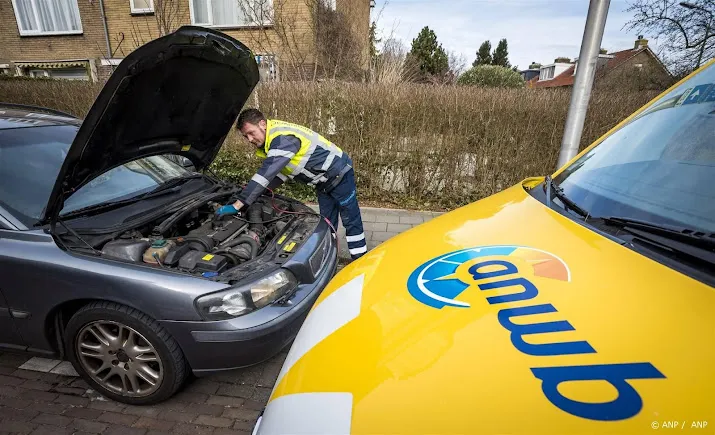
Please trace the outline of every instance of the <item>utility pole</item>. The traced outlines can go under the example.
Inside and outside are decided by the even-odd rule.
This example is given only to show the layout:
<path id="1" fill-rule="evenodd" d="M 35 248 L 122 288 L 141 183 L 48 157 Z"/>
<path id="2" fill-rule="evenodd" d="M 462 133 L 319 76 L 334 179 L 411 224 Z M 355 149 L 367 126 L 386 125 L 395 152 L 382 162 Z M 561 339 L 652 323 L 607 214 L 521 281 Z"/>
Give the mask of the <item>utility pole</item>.
<path id="1" fill-rule="evenodd" d="M 578 66 L 574 83 L 558 161 L 557 170 L 577 155 L 592 89 L 595 73 L 609 7 L 611 0 L 591 0 L 589 8 L 578 61 Z"/>

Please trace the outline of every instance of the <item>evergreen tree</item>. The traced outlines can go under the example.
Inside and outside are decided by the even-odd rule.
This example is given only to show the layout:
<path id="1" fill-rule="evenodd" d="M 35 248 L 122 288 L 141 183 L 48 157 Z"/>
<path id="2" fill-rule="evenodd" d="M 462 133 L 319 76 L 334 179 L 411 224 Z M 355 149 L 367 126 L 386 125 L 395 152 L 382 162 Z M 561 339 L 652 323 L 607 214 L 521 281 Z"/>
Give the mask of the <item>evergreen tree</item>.
<path id="1" fill-rule="evenodd" d="M 492 62 L 491 49 L 491 45 L 490 41 L 484 41 L 479 48 L 476 54 L 476 59 L 471 66 L 486 65 L 490 65 Z"/>
<path id="2" fill-rule="evenodd" d="M 508 68 L 512 67 L 511 66 L 508 60 L 508 47 L 506 39 L 501 39 L 493 53 L 492 58 L 492 65 L 502 66 Z"/>
<path id="3" fill-rule="evenodd" d="M 417 65 L 423 78 L 427 78 L 430 76 L 441 76 L 448 72 L 449 66 L 448 56 L 442 46 L 438 43 L 436 34 L 426 25 L 412 42 L 412 47 L 409 55 Z"/>

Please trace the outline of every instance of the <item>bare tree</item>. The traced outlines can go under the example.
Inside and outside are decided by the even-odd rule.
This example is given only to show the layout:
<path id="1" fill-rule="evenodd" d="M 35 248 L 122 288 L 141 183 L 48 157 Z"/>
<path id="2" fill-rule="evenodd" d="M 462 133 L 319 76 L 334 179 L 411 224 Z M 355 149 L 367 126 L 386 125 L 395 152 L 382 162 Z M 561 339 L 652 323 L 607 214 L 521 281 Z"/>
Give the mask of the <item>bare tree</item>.
<path id="1" fill-rule="evenodd" d="M 172 32 L 186 22 L 186 15 L 187 9 L 185 4 L 185 0 L 154 0 L 154 15 L 158 30 L 159 36 L 163 36 Z"/>
<path id="2" fill-rule="evenodd" d="M 715 56 L 715 0 L 693 0 L 689 2 L 684 2 L 677 0 L 631 0 L 627 11 L 633 13 L 633 17 L 624 27 L 628 30 L 635 30 L 639 32 L 645 32 L 654 36 L 659 46 L 659 55 L 676 75 L 687 73 L 697 68 L 707 60 Z"/>

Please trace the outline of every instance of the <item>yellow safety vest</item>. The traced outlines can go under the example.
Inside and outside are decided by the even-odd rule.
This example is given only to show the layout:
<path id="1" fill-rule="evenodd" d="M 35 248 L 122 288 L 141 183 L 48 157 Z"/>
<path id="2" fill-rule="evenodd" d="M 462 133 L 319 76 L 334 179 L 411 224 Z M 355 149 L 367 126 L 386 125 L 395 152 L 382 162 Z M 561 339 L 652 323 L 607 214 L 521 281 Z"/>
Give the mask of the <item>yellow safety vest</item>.
<path id="1" fill-rule="evenodd" d="M 284 121 L 272 120 L 267 120 L 266 138 L 264 148 L 257 150 L 256 155 L 262 158 L 266 158 L 269 152 L 271 142 L 277 137 L 283 135 L 291 135 L 297 137 L 301 143 L 299 151 L 293 156 L 288 164 L 280 172 L 291 178 L 301 173 L 314 151 L 318 146 L 328 150 L 333 153 L 342 155 L 342 150 L 331 142 L 319 134 L 305 127 Z"/>

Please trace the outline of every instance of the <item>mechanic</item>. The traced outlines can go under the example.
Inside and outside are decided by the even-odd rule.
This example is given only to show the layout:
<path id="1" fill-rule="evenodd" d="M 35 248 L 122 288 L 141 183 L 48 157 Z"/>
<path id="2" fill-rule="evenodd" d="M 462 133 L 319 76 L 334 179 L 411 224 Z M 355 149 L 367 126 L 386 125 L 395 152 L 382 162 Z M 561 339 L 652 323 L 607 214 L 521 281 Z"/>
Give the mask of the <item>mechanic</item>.
<path id="1" fill-rule="evenodd" d="M 288 178 L 298 180 L 316 188 L 320 212 L 337 230 L 339 214 L 346 231 L 346 238 L 351 258 L 355 260 L 366 253 L 367 247 L 358 201 L 352 161 L 349 156 L 338 147 L 319 134 L 305 127 L 282 121 L 266 118 L 259 110 L 251 108 L 242 111 L 237 120 L 236 127 L 249 142 L 257 147 L 256 155 L 264 160 L 262 166 L 239 195 L 235 203 L 222 206 L 215 212 L 219 215 L 236 214 L 242 208 L 251 204 L 268 188 L 272 190 L 281 185 Z"/>

